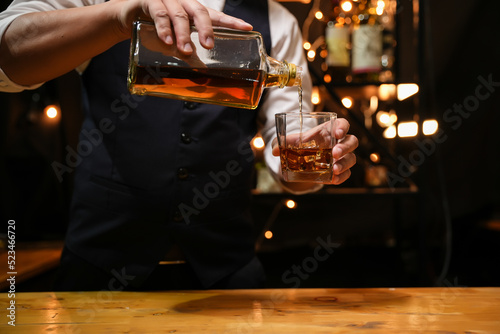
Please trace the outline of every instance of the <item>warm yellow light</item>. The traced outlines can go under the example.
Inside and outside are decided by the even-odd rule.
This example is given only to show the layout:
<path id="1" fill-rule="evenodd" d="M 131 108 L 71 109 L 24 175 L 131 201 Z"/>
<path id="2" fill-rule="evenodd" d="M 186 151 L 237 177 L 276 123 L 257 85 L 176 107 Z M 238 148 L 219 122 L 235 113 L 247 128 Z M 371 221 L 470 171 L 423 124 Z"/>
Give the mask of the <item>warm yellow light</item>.
<path id="1" fill-rule="evenodd" d="M 381 127 L 385 127 L 389 126 L 390 118 L 390 116 L 388 112 L 384 111 L 379 111 L 378 113 L 377 111 L 376 118 L 377 122 Z"/>
<path id="2" fill-rule="evenodd" d="M 383 137 L 389 139 L 395 138 L 397 134 L 396 126 L 393 125 L 386 128 L 383 133 Z"/>
<path id="3" fill-rule="evenodd" d="M 401 101 L 415 94 L 419 91 L 419 86 L 416 84 L 400 84 L 398 85 L 397 86 L 397 97 L 399 101 Z"/>
<path id="4" fill-rule="evenodd" d="M 286 206 L 290 209 L 292 209 L 296 208 L 296 202 L 292 200 L 287 200 L 286 202 Z"/>
<path id="5" fill-rule="evenodd" d="M 265 145 L 263 138 L 259 136 L 260 137 L 256 137 L 252 140 L 252 144 L 254 148 L 259 149 L 263 148 Z"/>
<path id="6" fill-rule="evenodd" d="M 57 107 L 53 105 L 50 105 L 46 107 L 44 111 L 47 117 L 52 119 L 56 117 L 57 117 L 58 113 L 58 109 Z"/>
<path id="7" fill-rule="evenodd" d="M 388 112 L 384 111 L 380 110 L 382 111 L 377 112 L 376 117 L 377 123 L 382 127 L 388 127 L 394 124 L 397 120 L 397 116 L 394 111 Z"/>
<path id="8" fill-rule="evenodd" d="M 378 109 L 378 97 L 373 95 L 373 96 L 370 97 L 369 107 L 373 114 L 374 111 Z"/>
<path id="9" fill-rule="evenodd" d="M 353 100 L 349 97 L 344 97 L 341 101 L 345 108 L 351 108 L 353 104 Z"/>
<path id="10" fill-rule="evenodd" d="M 316 19 L 321 20 L 323 17 L 323 13 L 321 11 L 317 11 L 315 14 Z"/>
<path id="11" fill-rule="evenodd" d="M 384 13 L 385 3 L 383 0 L 379 0 L 377 3 L 376 13 L 380 16 L 381 15 Z"/>
<path id="12" fill-rule="evenodd" d="M 325 74 L 323 78 L 324 82 L 326 83 L 330 83 L 332 79 L 330 75 L 329 74 Z"/>
<path id="13" fill-rule="evenodd" d="M 307 42 L 306 41 L 303 45 L 303 47 L 305 50 L 309 50 L 311 47 L 311 43 Z"/>
<path id="14" fill-rule="evenodd" d="M 386 101 L 395 96 L 396 96 L 396 85 L 392 84 L 382 84 L 381 86 L 380 84 L 378 91 L 379 99 L 383 101 Z"/>
<path id="15" fill-rule="evenodd" d="M 370 160 L 375 163 L 378 163 L 380 160 L 380 155 L 377 153 L 371 153 L 370 156 Z"/>
<path id="16" fill-rule="evenodd" d="M 264 235 L 266 239 L 271 239 L 273 237 L 273 233 L 272 232 L 268 230 L 268 231 L 265 232 Z"/>
<path id="17" fill-rule="evenodd" d="M 398 124 L 398 136 L 401 137 L 413 137 L 417 135 L 418 131 L 418 126 L 417 122 L 411 121 L 409 122 L 402 122 Z"/>
<path id="18" fill-rule="evenodd" d="M 316 105 L 320 103 L 321 101 L 319 90 L 320 89 L 316 86 L 314 86 L 312 91 L 311 100 L 314 105 Z"/>
<path id="19" fill-rule="evenodd" d="M 427 120 L 423 122 L 422 127 L 422 131 L 424 135 L 433 135 L 438 129 L 438 122 L 435 120 Z"/>
<path id="20" fill-rule="evenodd" d="M 381 122 L 381 123 L 386 124 L 388 124 L 390 121 L 390 116 L 387 114 L 382 114 L 380 118 Z"/>
<path id="21" fill-rule="evenodd" d="M 320 51 L 320 54 L 321 58 L 326 58 L 328 55 L 328 50 L 324 49 Z"/>
<path id="22" fill-rule="evenodd" d="M 353 7 L 351 2 L 349 1 L 344 1 L 341 5 L 342 10 L 346 12 L 348 12 L 352 10 L 352 6 Z"/>
<path id="23" fill-rule="evenodd" d="M 313 59 L 315 58 L 316 52 L 313 50 L 309 50 L 307 53 L 308 58 Z"/>

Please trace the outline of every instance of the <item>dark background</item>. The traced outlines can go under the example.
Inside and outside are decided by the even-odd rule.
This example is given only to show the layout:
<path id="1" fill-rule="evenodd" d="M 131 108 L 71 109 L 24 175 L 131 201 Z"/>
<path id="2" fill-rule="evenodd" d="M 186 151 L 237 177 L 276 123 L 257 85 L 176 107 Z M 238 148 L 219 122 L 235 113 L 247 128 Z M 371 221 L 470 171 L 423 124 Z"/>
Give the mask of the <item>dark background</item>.
<path id="1" fill-rule="evenodd" d="M 253 211 L 258 231 L 270 226 L 275 238 L 259 243 L 259 255 L 269 275 L 268 287 L 293 287 L 298 282 L 300 287 L 422 286 L 442 285 L 479 286 L 500 286 L 500 139 L 498 106 L 500 102 L 499 87 L 455 129 L 442 120 L 446 111 L 474 94 L 480 77 L 500 82 L 498 27 L 496 23 L 500 2 L 492 0 L 462 2 L 443 0 L 439 1 L 420 1 L 420 30 L 416 32 L 418 43 L 414 44 L 414 36 L 408 27 L 408 21 L 401 22 L 402 30 L 399 36 L 399 79 L 403 82 L 419 82 L 420 91 L 413 101 L 414 110 L 421 118 L 436 118 L 447 137 L 410 178 L 419 188 L 418 193 L 396 192 L 378 193 L 363 185 L 366 148 L 360 146 L 358 161 L 350 181 L 341 187 L 328 187 L 323 192 L 299 197 L 282 194 L 257 195 L 254 199 Z M 67 221 L 67 211 L 71 190 L 71 174 L 65 175 L 63 182 L 59 182 L 51 166 L 53 161 L 64 161 L 65 145 L 75 145 L 79 121 L 78 80 L 73 72 L 36 90 L 13 94 L 0 93 L 0 217 L 4 222 L 15 218 L 18 242 L 59 241 L 63 239 Z M 63 110 L 59 125 L 43 123 L 41 113 L 44 106 L 58 100 Z M 302 24 L 312 4 L 287 3 L 286 4 Z M 415 148 L 413 143 L 399 142 L 395 150 L 397 156 L 407 158 Z M 335 246 L 326 258 L 315 257 L 315 250 L 329 240 Z M 367 137 L 365 130 L 351 119 L 352 131 L 364 143 Z M 293 198 L 299 206 L 294 211 L 279 207 L 283 199 Z M 400 7 L 409 9 L 411 1 L 400 0 Z M 407 20 L 412 17 L 402 13 L 399 20 Z M 299 281 L 291 281 L 289 277 L 299 277 Z M 349 118 L 350 114 L 343 112 L 341 116 Z"/>

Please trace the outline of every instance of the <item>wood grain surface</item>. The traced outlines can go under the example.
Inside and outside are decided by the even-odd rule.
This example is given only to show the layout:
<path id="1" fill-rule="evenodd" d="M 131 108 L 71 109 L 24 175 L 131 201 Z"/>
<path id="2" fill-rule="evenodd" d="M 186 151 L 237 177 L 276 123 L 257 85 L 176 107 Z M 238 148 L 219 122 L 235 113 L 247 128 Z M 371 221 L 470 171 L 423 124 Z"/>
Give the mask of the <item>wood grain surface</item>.
<path id="1" fill-rule="evenodd" d="M 359 289 L 290 289 L 179 291 L 165 292 L 65 292 L 15 293 L 15 328 L 7 325 L 8 317 L 4 317 L 0 326 L 0 333 L 230 333 L 366 333 L 500 333 L 500 288 L 472 288 L 451 287 L 447 288 L 381 288 Z M 12 299 L 5 294 L 1 295 L 1 306 L 4 311 Z"/>

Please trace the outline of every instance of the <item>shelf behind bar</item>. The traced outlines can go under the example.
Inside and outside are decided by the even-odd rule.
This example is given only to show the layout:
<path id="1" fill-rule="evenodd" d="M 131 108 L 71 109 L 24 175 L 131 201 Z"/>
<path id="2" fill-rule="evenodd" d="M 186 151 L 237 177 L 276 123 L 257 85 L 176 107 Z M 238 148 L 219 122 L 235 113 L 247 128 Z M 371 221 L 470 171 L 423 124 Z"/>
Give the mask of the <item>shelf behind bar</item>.
<path id="1" fill-rule="evenodd" d="M 383 195 L 387 196 L 402 195 L 415 195 L 419 193 L 418 189 L 415 185 L 411 185 L 413 186 L 402 188 L 376 187 L 326 187 L 319 191 L 314 193 L 299 195 L 295 195 L 290 193 L 284 192 L 261 192 L 255 189 L 251 193 L 255 196 L 280 197 L 305 196 L 345 195 Z"/>

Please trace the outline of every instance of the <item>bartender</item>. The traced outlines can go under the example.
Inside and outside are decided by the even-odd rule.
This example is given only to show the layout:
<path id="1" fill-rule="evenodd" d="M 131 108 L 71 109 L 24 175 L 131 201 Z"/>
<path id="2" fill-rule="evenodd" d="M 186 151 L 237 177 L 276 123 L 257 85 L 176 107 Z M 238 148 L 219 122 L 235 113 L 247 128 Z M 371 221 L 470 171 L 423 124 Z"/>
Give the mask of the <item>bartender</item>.
<path id="1" fill-rule="evenodd" d="M 193 52 L 189 43 L 189 27 L 192 22 L 199 31 L 201 46 L 213 48 L 213 26 L 259 31 L 263 36 L 268 54 L 277 59 L 283 59 L 303 67 L 304 111 L 312 110 L 310 95 L 312 86 L 302 48 L 300 29 L 294 16 L 274 0 L 243 0 L 235 1 L 213 0 L 41 0 L 37 1 L 15 0 L 0 16 L 0 91 L 15 92 L 32 89 L 75 68 L 81 73 L 85 115 L 79 140 L 88 140 L 89 133 L 102 140 L 86 148 L 73 176 L 75 184 L 71 207 L 71 214 L 55 290 L 147 290 L 263 287 L 265 274 L 254 250 L 254 235 L 250 212 L 251 181 L 254 164 L 250 141 L 259 129 L 267 143 L 265 159 L 272 173 L 279 176 L 279 160 L 272 152 L 271 143 L 275 135 L 274 112 L 297 111 L 298 98 L 296 89 L 268 89 L 256 111 L 152 97 L 132 98 L 127 89 L 126 80 L 132 22 L 139 17 L 153 20 L 160 39 L 187 54 Z M 353 151 L 358 145 L 357 137 L 348 134 L 349 123 L 339 118 L 335 136 L 341 141 L 332 149 L 335 162 L 332 184 L 340 184 L 348 178 L 356 159 Z M 309 184 L 287 184 L 281 182 L 289 192 L 304 193 L 318 190 L 321 186 Z"/>

